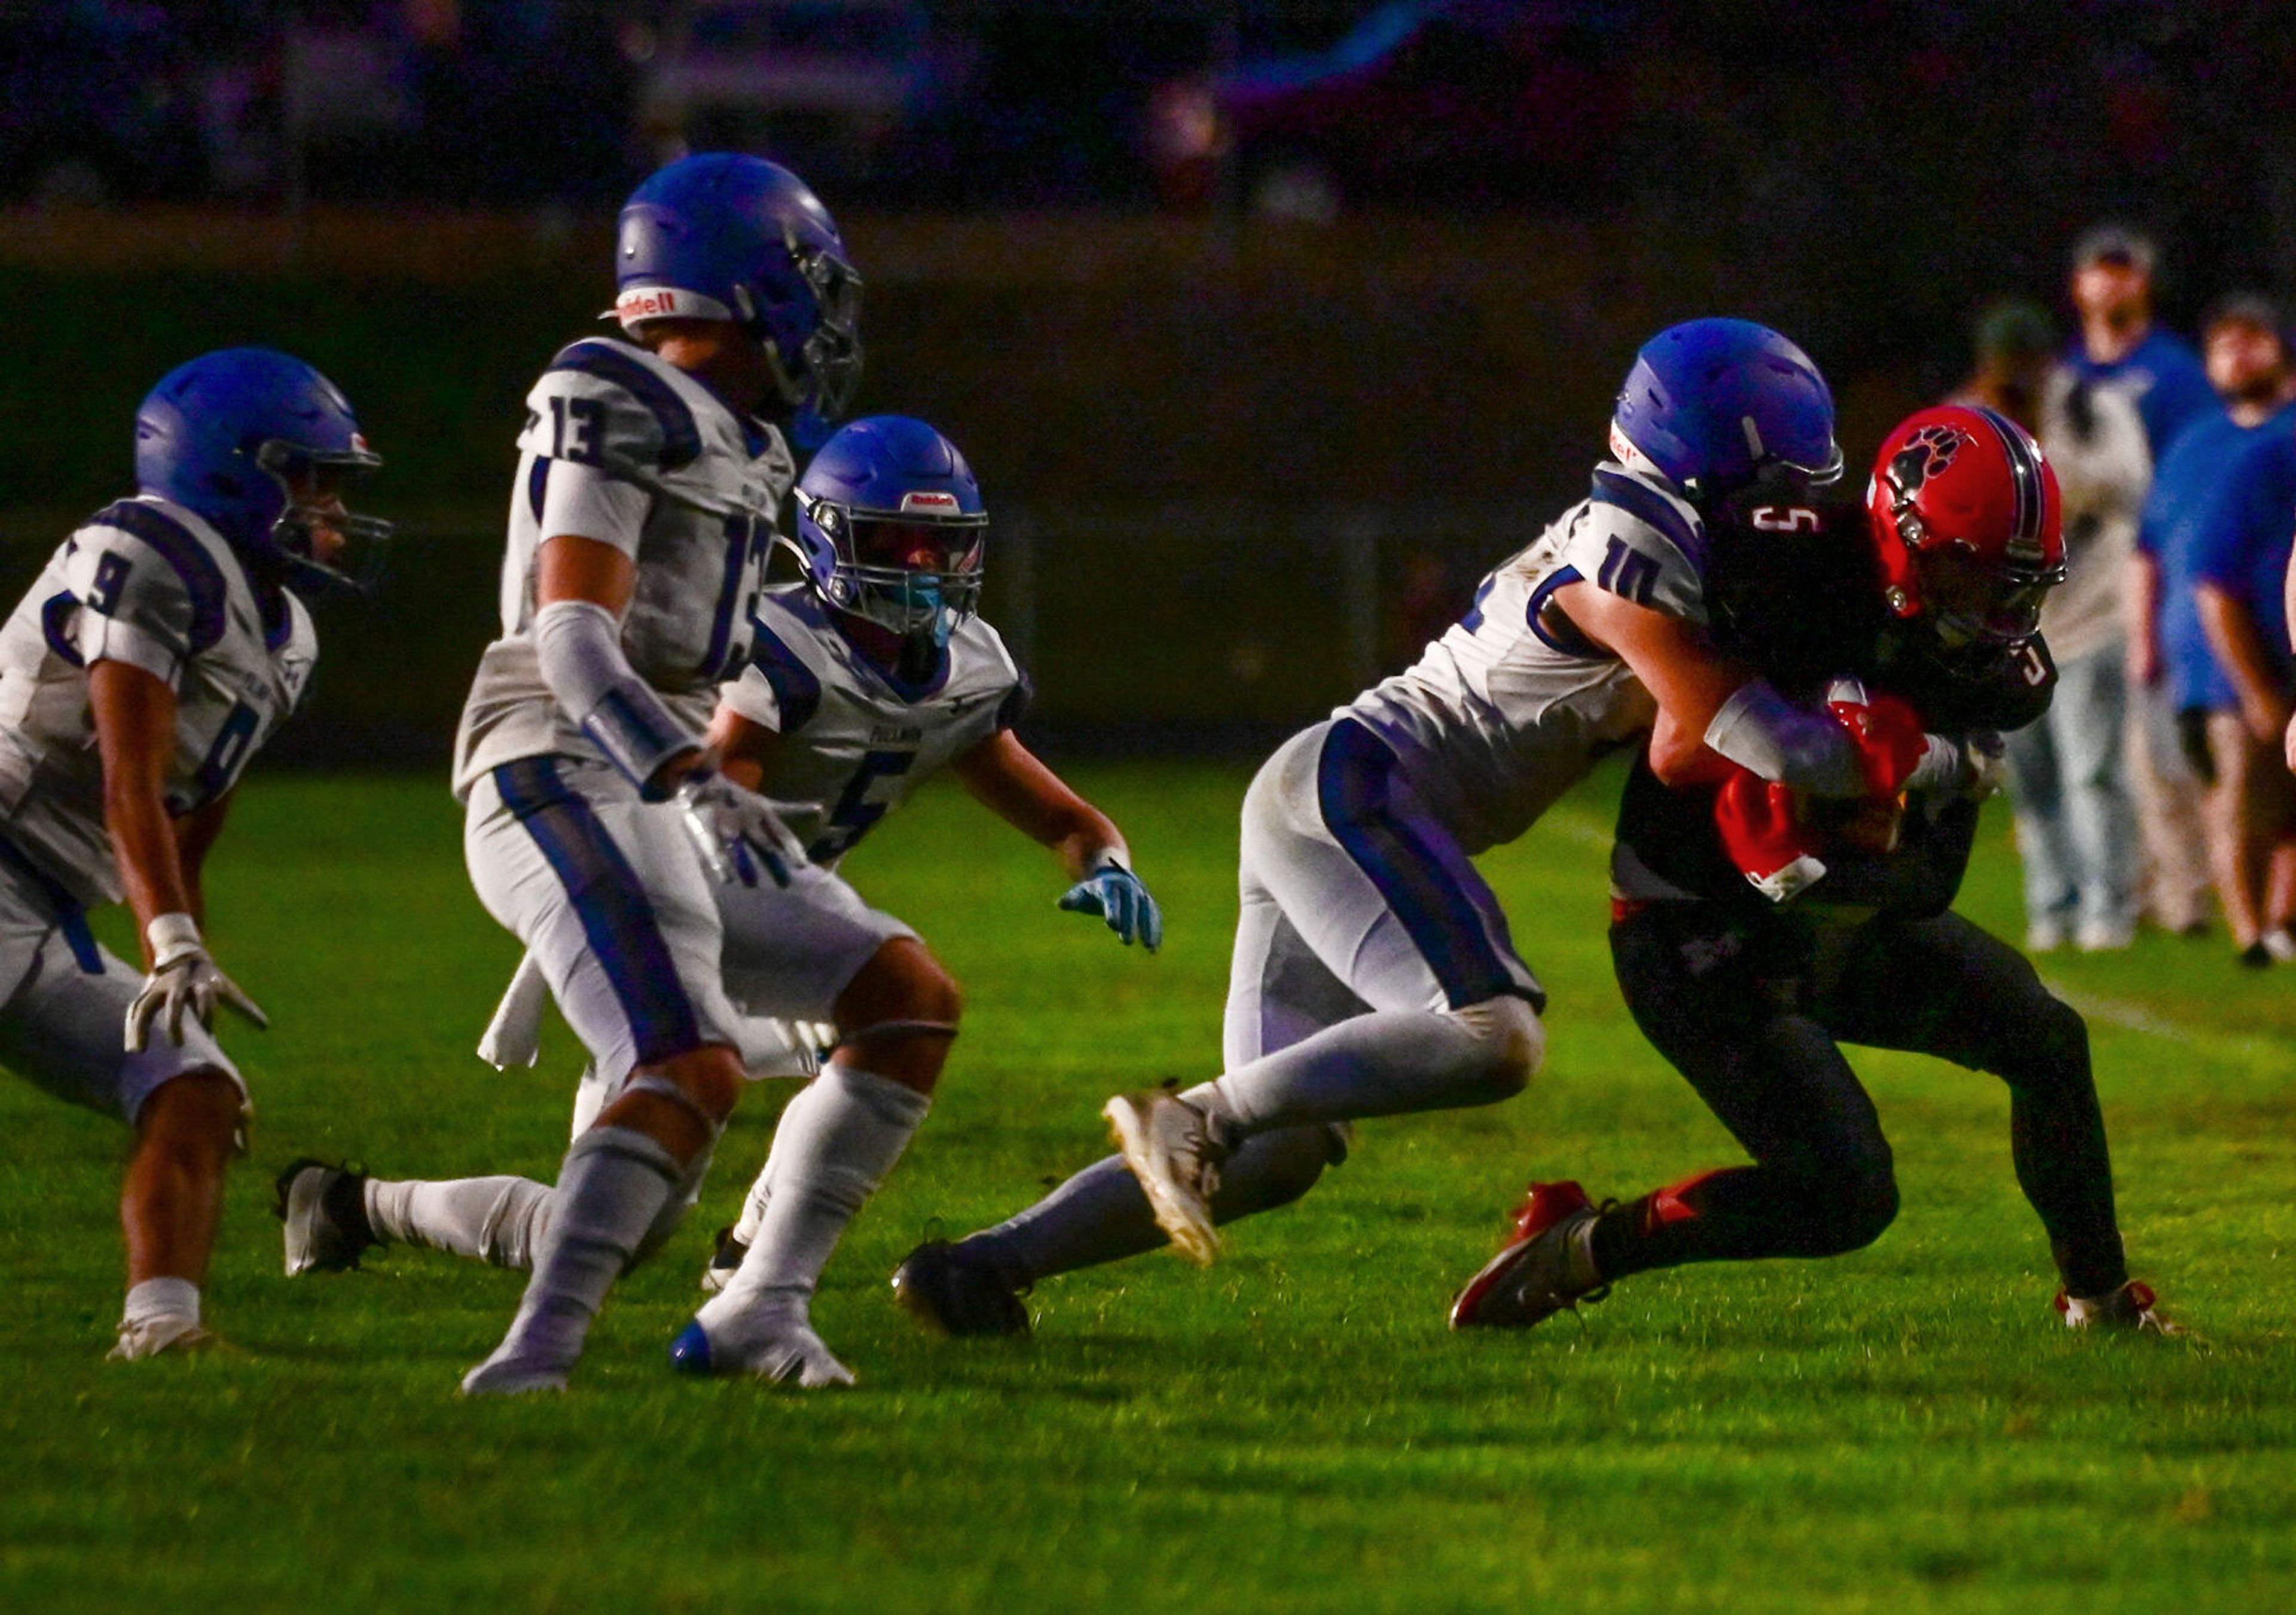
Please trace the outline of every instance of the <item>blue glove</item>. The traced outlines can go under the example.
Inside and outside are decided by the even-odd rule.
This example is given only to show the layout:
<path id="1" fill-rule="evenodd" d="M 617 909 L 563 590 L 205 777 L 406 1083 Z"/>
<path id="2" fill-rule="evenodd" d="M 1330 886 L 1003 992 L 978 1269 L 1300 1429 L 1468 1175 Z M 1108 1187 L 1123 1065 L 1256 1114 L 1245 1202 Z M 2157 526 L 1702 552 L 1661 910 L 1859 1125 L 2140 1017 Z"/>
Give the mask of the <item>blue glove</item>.
<path id="1" fill-rule="evenodd" d="M 1110 930 L 1127 946 L 1137 939 L 1152 954 L 1159 949 L 1163 937 L 1160 907 L 1136 873 L 1111 859 L 1103 863 L 1061 897 L 1057 904 L 1060 910 L 1103 915 Z"/>

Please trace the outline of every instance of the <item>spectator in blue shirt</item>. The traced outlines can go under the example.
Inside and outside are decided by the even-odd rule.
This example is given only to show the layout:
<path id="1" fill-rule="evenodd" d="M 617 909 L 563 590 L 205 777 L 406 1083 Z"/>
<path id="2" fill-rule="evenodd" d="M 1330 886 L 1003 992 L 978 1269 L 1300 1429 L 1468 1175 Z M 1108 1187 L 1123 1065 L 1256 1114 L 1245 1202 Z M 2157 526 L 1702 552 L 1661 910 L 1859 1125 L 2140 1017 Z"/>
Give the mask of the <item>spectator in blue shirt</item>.
<path id="1" fill-rule="evenodd" d="M 2280 744 L 2296 691 L 2296 659 L 2290 652 L 2283 586 L 2296 538 L 2296 416 L 2288 351 L 2276 309 L 2259 298 L 2236 298 L 2221 304 L 2206 326 L 2207 372 L 2226 403 L 2223 427 L 2194 426 L 2173 449 L 2161 481 L 2175 474 L 2179 502 L 2155 534 L 2163 593 L 2163 645 L 2180 714 L 2200 731 L 2212 782 L 2206 808 L 2209 847 L 2220 903 L 2244 963 L 2259 967 L 2296 957 L 2287 924 L 2296 910 L 2296 782 L 2281 765 Z"/>
<path id="2" fill-rule="evenodd" d="M 2192 599 L 2228 700 L 2208 708 L 2209 757 L 2216 767 L 2216 786 L 2208 796 L 2216 886 L 2245 966 L 2296 960 L 2289 921 L 2296 912 L 2296 782 L 2283 767 L 2280 746 L 2296 684 L 2283 588 L 2296 541 L 2296 405 L 2292 405 L 2287 344 L 2276 309 L 2259 299 L 2241 299 L 2224 308 L 2209 332 L 2209 373 L 2218 375 L 2218 348 L 2232 354 L 2224 365 L 2248 378 L 2248 396 L 2226 400 L 2234 421 L 2256 421 L 2225 463 L 2191 533 Z"/>
<path id="3" fill-rule="evenodd" d="M 2150 239 L 2127 227 L 2106 224 L 2087 231 L 2075 245 L 2070 291 L 2080 324 L 2079 338 L 2066 353 L 2066 363 L 2080 379 L 2120 388 L 2136 401 L 2144 420 L 2156 464 L 2185 428 L 2211 412 L 2216 401 L 2202 364 L 2187 343 L 2153 324 L 2152 276 L 2158 253 Z"/>

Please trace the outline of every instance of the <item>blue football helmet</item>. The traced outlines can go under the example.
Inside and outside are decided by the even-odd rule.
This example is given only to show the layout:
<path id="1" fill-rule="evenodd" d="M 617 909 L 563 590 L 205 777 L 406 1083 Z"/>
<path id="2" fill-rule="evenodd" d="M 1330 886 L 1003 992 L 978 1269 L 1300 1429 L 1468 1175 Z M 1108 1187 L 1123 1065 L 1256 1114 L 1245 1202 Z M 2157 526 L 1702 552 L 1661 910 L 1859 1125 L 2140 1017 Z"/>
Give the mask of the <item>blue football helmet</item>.
<path id="1" fill-rule="evenodd" d="M 815 456 L 795 490 L 798 542 L 814 589 L 828 604 L 898 635 L 910 654 L 932 652 L 946 645 L 952 630 L 977 610 L 981 584 L 988 519 L 977 482 L 963 455 L 941 433 L 921 421 L 901 416 L 872 416 L 838 430 Z"/>
<path id="2" fill-rule="evenodd" d="M 1820 372 L 1798 346 L 1765 325 L 1733 318 L 1704 318 L 1669 327 L 1643 346 L 1616 401 L 1611 430 L 1697 503 L 1730 492 L 1772 471 L 1783 473 L 1806 489 L 1839 480 L 1844 461 L 1834 436 L 1835 411 L 1830 390 Z"/>
<path id="3" fill-rule="evenodd" d="M 197 512 L 259 569 L 313 592 L 370 594 L 379 578 L 392 524 L 378 518 L 350 513 L 339 504 L 349 483 L 381 467 L 340 389 L 306 363 L 272 349 L 243 348 L 213 351 L 177 367 L 158 383 L 138 408 L 135 423 L 135 473 L 138 488 Z M 332 560 L 314 546 L 315 529 L 324 529 L 338 540 Z"/>
<path id="4" fill-rule="evenodd" d="M 617 316 L 627 330 L 654 317 L 686 317 L 736 321 L 750 332 L 771 364 L 783 402 L 795 414 L 801 447 L 826 436 L 825 422 L 847 406 L 859 381 L 862 356 L 857 329 L 862 283 L 834 223 L 818 199 L 795 174 L 759 157 L 722 152 L 691 155 L 656 171 L 632 193 L 619 217 Z"/>

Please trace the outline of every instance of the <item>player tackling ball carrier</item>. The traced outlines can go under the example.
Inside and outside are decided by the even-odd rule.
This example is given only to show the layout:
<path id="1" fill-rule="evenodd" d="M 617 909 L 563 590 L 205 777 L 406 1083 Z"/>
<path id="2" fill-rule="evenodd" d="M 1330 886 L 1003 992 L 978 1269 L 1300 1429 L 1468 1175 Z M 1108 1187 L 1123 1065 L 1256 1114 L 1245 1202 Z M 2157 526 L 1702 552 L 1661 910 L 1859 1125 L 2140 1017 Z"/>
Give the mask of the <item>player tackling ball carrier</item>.
<path id="1" fill-rule="evenodd" d="M 1982 755 L 2046 709 L 2056 675 L 2037 628 L 2042 595 L 2065 574 L 2055 477 L 2022 430 L 1992 410 L 1945 406 L 1913 415 L 1881 447 L 1864 509 L 1779 505 L 1741 560 L 1723 640 L 1790 693 L 1829 692 L 1833 711 L 1867 754 L 1874 796 L 1847 816 L 1734 767 L 1670 786 L 1647 761 L 1635 769 L 1622 800 L 1614 849 L 1612 947 L 1620 985 L 1634 1019 L 1753 1158 L 1596 1209 L 1576 1182 L 1533 1183 L 1508 1244 L 1459 1292 L 1453 1327 L 1526 1326 L 1605 1293 L 1629 1274 L 1692 1262 L 1840 1255 L 1878 1239 L 1898 1209 L 1891 1152 L 1875 1111 L 1836 1040 L 1928 1053 L 2000 1076 L 2009 1086 L 2015 1176 L 2044 1226 L 2062 1283 L 2055 1306 L 2068 1325 L 2164 1329 L 2147 1286 L 2130 1281 L 2115 1213 L 2111 1166 L 2082 1017 L 2046 990 L 2023 955 L 1948 909 L 1965 871 L 1988 777 L 1916 779 L 1922 723 L 1938 726 Z"/>
<path id="2" fill-rule="evenodd" d="M 1344 1152 L 1350 1119 L 1502 1101 L 1522 1089 L 1541 1062 L 1545 993 L 1516 953 L 1497 901 L 1468 859 L 1520 835 L 1605 751 L 1649 734 L 1652 764 L 1670 779 L 1726 758 L 1810 794 L 1856 798 L 1868 790 L 1852 738 L 1818 705 L 1798 705 L 1713 646 L 1705 582 L 1710 527 L 1747 499 L 1798 501 L 1840 472 L 1830 391 L 1805 354 L 1776 332 L 1746 321 L 1710 318 L 1668 329 L 1644 347 L 1625 382 L 1590 494 L 1481 583 L 1470 612 L 1417 662 L 1283 745 L 1258 774 L 1243 802 L 1240 915 L 1226 1017 L 1224 1075 L 1188 1089 L 1118 1096 L 1104 1111 L 1120 1149 L 1001 1226 L 913 1251 L 893 1281 L 913 1308 L 953 1333 L 1010 1332 L 1026 1324 L 1013 1291 L 1045 1276 L 1172 1243 L 1199 1263 L 1215 1258 L 1220 1223 L 1296 1200 Z M 1963 750 L 1937 736 L 1923 766 L 1958 778 Z"/>
<path id="3" fill-rule="evenodd" d="M 248 1088 L 209 1029 L 218 1004 L 262 1027 L 265 1016 L 218 965 L 203 939 L 202 863 L 222 829 L 240 773 L 303 696 L 317 652 L 311 616 L 295 591 L 363 593 L 372 579 L 340 569 L 355 548 L 378 564 L 389 524 L 345 511 L 348 480 L 379 466 L 340 391 L 305 363 L 269 349 L 211 352 L 171 372 L 142 403 L 135 420 L 135 496 L 103 508 L 62 544 L 0 633 L 0 1059 L 58 1097 L 122 1117 L 136 1133 L 121 1198 L 129 1283 L 114 1357 L 130 1359 L 210 1344 L 200 1309 L 229 1159 L 242 1145 Z M 139 974 L 94 943 L 86 910 L 125 898 L 135 913 L 148 970 Z"/>
<path id="4" fill-rule="evenodd" d="M 750 665 L 723 690 L 708 740 L 727 775 L 778 800 L 821 802 L 827 813 L 786 885 L 718 883 L 726 988 L 750 1016 L 739 1028 L 751 1076 L 798 1074 L 775 1061 L 780 1033 L 755 1017 L 832 1024 L 836 1050 L 824 1070 L 783 1112 L 767 1160 L 704 1281 L 717 1294 L 672 1346 L 672 1363 L 689 1373 L 746 1373 L 812 1388 L 853 1381 L 811 1328 L 809 1298 L 843 1228 L 895 1162 L 922 1119 L 959 1026 L 958 987 L 909 927 L 870 906 L 834 871 L 843 857 L 944 767 L 993 811 L 1060 856 L 1074 882 L 1058 906 L 1102 917 L 1121 941 L 1159 947 L 1162 921 L 1115 825 L 1030 755 L 1013 733 L 1029 685 L 978 607 L 988 522 L 976 480 L 956 447 L 925 422 L 875 416 L 842 428 L 812 461 L 796 490 L 797 531 L 807 577 L 760 596 Z M 560 1200 L 546 1186 L 513 1176 L 436 1182 L 381 1180 L 305 1160 L 282 1176 L 290 1273 L 353 1266 L 373 1243 L 402 1240 L 519 1267 L 545 1240 Z M 498 1026 L 525 1049 L 532 1029 Z"/>
<path id="5" fill-rule="evenodd" d="M 480 901 L 530 952 L 612 1096 L 569 1149 L 556 1183 L 557 1212 L 537 1249 L 524 1299 L 499 1347 L 463 1379 L 468 1395 L 562 1388 L 603 1296 L 626 1267 L 660 1244 L 684 1214 L 742 1082 L 736 1017 L 718 974 L 720 921 L 696 839 L 709 859 L 741 881 L 786 880 L 802 854 L 766 801 L 723 774 L 703 738 L 718 685 L 746 664 L 762 570 L 794 465 L 783 429 L 837 414 L 858 378 L 858 281 L 833 221 L 795 175 L 757 158 L 706 153 L 669 165 L 636 189 L 619 217 L 617 314 L 632 340 L 586 339 L 560 352 L 529 394 L 502 583 L 502 635 L 483 653 L 458 733 L 455 786 L 466 803 L 465 857 Z"/>

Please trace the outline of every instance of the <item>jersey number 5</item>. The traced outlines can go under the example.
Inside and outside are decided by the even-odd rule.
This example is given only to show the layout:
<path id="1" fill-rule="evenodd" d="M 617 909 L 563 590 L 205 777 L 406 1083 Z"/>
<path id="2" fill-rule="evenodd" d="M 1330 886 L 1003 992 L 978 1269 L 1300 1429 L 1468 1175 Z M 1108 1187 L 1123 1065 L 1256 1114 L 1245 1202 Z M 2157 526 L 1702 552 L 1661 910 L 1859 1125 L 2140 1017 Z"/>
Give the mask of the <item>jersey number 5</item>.
<path id="1" fill-rule="evenodd" d="M 1756 507 L 1751 513 L 1751 524 L 1757 530 L 1788 533 L 1816 532 L 1821 528 L 1818 512 L 1806 507 L 1770 506 Z"/>
<path id="2" fill-rule="evenodd" d="M 887 804 L 868 799 L 869 791 L 876 779 L 906 775 L 916 760 L 914 751 L 882 750 L 864 753 L 822 832 L 807 853 L 816 863 L 833 859 L 850 848 L 888 810 Z"/>

